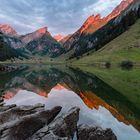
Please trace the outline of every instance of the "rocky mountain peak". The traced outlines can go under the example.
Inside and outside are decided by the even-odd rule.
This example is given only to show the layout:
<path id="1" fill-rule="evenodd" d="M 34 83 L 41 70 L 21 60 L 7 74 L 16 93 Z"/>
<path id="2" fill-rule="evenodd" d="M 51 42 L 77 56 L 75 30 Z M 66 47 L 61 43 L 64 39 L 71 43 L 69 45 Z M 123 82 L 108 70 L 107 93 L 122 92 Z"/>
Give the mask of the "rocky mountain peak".
<path id="1" fill-rule="evenodd" d="M 122 0 L 122 1 L 109 15 L 103 18 L 102 19 L 100 14 L 96 14 L 98 15 L 94 16 L 91 18 L 91 15 L 87 20 L 89 24 L 87 24 L 89 25 L 85 27 L 87 28 L 83 28 L 82 32 L 87 33 L 92 33 L 96 31 L 100 28 L 102 27 L 108 22 L 114 18 L 121 14 L 121 12 L 125 10 L 134 0 Z M 89 19 L 91 19 L 93 20 L 89 20 Z M 92 22 L 89 22 L 90 21 Z"/>
<path id="2" fill-rule="evenodd" d="M 47 27 L 43 27 L 39 29 L 34 32 L 27 34 L 21 37 L 22 41 L 27 44 L 28 43 L 32 41 L 40 38 L 45 35 L 48 37 L 51 37 L 51 35 L 48 31 L 48 28 Z"/>
<path id="3" fill-rule="evenodd" d="M 117 16 L 131 4 L 134 0 L 122 0 L 122 2 L 113 10 L 111 14 L 109 14 L 106 18 L 107 21 L 109 21 Z"/>
<path id="4" fill-rule="evenodd" d="M 94 17 L 95 21 L 102 19 L 101 18 L 101 14 L 98 14 Z"/>
<path id="5" fill-rule="evenodd" d="M 64 38 L 66 37 L 60 34 L 57 35 L 55 35 L 54 38 L 56 40 L 59 42 L 60 41 Z"/>
<path id="6" fill-rule="evenodd" d="M 80 29 L 81 34 L 85 29 L 89 27 L 89 25 L 90 25 L 101 20 L 101 15 L 99 14 L 95 15 L 96 16 L 92 15 L 88 18 Z"/>
<path id="7" fill-rule="evenodd" d="M 17 36 L 17 32 L 9 25 L 7 24 L 0 24 L 0 32 L 1 32 L 7 35 L 13 36 Z"/>
<path id="8" fill-rule="evenodd" d="M 40 34 L 46 34 L 44 33 L 48 32 L 48 28 L 46 27 L 44 27 L 39 29 L 35 32 L 38 32 Z"/>

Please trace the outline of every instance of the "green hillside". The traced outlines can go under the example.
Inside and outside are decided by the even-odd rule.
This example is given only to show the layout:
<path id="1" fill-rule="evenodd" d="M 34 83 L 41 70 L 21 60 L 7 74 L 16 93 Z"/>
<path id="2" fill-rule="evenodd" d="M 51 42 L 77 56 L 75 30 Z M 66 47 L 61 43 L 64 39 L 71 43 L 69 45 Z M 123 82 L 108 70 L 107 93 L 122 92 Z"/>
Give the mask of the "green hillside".
<path id="1" fill-rule="evenodd" d="M 76 59 L 74 59 L 72 60 L 73 64 L 92 64 L 106 62 L 116 63 L 120 63 L 125 60 L 129 60 L 132 61 L 137 64 L 140 64 L 140 19 L 124 33 L 115 39 L 113 40 L 102 48 L 96 52 L 94 52 L 92 51 L 86 54 L 79 58 L 78 59 L 79 60 L 75 61 Z"/>

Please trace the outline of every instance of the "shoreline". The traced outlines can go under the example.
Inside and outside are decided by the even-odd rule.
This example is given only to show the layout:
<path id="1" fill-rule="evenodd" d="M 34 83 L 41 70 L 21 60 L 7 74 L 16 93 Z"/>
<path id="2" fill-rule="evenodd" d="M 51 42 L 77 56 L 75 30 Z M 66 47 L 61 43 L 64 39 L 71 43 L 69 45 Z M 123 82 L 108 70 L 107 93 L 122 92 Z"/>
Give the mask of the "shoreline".
<path id="1" fill-rule="evenodd" d="M 80 109 L 78 107 L 74 107 L 70 109 L 67 113 L 60 115 L 59 114 L 61 111 L 62 107 L 58 106 L 57 106 L 50 110 L 45 110 L 43 104 L 38 104 L 31 106 L 25 106 L 7 105 L 5 106 L 3 101 L 1 98 L 0 103 L 0 133 L 1 131 L 0 139 L 3 140 L 7 139 L 8 140 L 16 139 L 19 140 L 47 140 L 74 140 L 76 136 L 76 140 L 88 140 L 92 139 L 103 140 L 101 139 L 108 140 L 117 140 L 117 138 L 111 129 L 107 129 L 103 130 L 102 128 L 95 126 L 90 126 L 83 124 L 78 125 Z"/>

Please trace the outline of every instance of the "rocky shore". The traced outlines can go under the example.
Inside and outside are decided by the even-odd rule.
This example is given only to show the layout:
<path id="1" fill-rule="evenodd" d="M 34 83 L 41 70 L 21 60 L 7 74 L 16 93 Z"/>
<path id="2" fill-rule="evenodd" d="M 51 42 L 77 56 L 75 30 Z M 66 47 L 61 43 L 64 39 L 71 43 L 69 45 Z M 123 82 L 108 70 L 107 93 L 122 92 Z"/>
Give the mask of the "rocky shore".
<path id="1" fill-rule="evenodd" d="M 59 106 L 53 108 L 53 109 L 49 110 L 45 110 L 45 109 L 44 105 L 40 104 L 39 104 L 32 106 L 24 106 L 8 105 L 4 105 L 4 104 L 3 100 L 0 100 L 0 140 L 117 140 L 117 139 L 115 135 L 112 131 L 113 130 L 109 129 L 104 130 L 101 128 L 92 126 L 84 125 L 85 124 L 78 125 L 79 115 L 80 109 L 76 107 L 70 109 L 67 113 L 63 114 L 60 115 L 61 109 L 63 109 Z"/>

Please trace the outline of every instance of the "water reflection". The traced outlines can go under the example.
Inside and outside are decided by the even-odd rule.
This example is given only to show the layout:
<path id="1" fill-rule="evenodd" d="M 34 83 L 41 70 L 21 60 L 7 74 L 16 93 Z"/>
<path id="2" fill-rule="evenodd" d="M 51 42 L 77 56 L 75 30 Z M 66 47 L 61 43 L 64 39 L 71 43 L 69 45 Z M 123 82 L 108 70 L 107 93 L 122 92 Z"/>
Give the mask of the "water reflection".
<path id="1" fill-rule="evenodd" d="M 89 75 L 77 70 L 71 68 L 63 67 L 57 67 L 40 66 L 35 66 L 30 67 L 28 66 L 21 70 L 15 71 L 10 73 L 1 74 L 0 77 L 7 77 L 0 83 L 0 87 L 3 92 L 3 97 L 5 98 L 5 102 L 8 104 L 17 103 L 15 104 L 21 105 L 34 104 L 39 102 L 45 104 L 47 108 L 52 108 L 53 106 L 60 105 L 63 107 L 63 112 L 67 111 L 71 106 L 77 106 L 81 108 L 80 123 L 84 123 L 96 125 L 106 128 L 111 127 L 117 136 L 119 140 L 130 140 L 128 139 L 138 140 L 140 136 L 139 132 L 140 130 L 140 122 L 139 124 L 140 117 L 139 110 L 136 105 L 132 104 L 127 98 L 94 75 Z M 132 117 L 127 117 L 131 115 Z M 10 77 L 6 76 L 10 75 Z"/>

